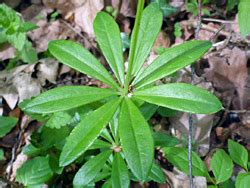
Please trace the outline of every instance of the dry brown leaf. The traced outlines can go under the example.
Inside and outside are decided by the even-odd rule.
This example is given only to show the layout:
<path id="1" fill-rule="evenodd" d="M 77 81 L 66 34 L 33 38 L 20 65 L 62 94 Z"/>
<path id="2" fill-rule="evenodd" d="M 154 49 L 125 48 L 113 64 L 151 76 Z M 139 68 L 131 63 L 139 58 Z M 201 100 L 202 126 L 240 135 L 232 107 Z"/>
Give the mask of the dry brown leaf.
<path id="1" fill-rule="evenodd" d="M 63 0 L 53 1 L 47 0 L 43 0 L 43 3 L 48 7 L 55 9 L 55 8 L 62 14 L 63 18 L 67 20 L 70 18 L 74 17 L 74 20 L 75 24 L 81 28 L 83 32 L 87 33 L 90 37 L 94 37 L 93 24 L 94 19 L 97 13 L 103 9 L 104 7 L 104 1 L 102 0 L 94 0 L 96 1 L 90 0 L 77 0 L 79 1 L 73 0 L 68 0 L 70 1 Z"/>
<path id="2" fill-rule="evenodd" d="M 45 81 L 48 80 L 50 82 L 55 84 L 56 82 L 56 77 L 57 79 L 59 65 L 58 62 L 53 59 L 49 58 L 47 58 L 39 60 L 38 66 L 37 67 L 38 71 L 37 76 L 42 86 L 46 85 L 45 84 Z"/>
<path id="3" fill-rule="evenodd" d="M 37 51 L 40 52 L 47 50 L 48 42 L 51 40 L 61 39 L 65 39 L 73 32 L 62 23 L 58 20 L 50 23 L 47 22 L 47 20 L 40 20 L 36 23 L 39 27 L 39 28 L 33 31 L 32 31 L 28 34 L 30 38 L 34 41 L 34 45 Z"/>
<path id="4" fill-rule="evenodd" d="M 3 49 L 1 47 L 0 52 L 0 61 L 3 61 L 7 59 L 11 59 L 15 57 L 15 51 L 16 53 L 15 48 L 12 47 L 8 45 L 8 47 Z"/>
<path id="5" fill-rule="evenodd" d="M 20 102 L 25 99 L 29 99 L 34 96 L 40 94 L 42 87 L 45 83 L 45 79 L 52 83 L 55 83 L 59 68 L 58 64 L 55 60 L 51 59 L 43 59 L 37 64 L 32 64 L 19 66 L 10 71 L 4 71 L 0 72 L 0 95 L 4 98 L 11 109 L 15 107 L 18 101 Z M 35 71 L 37 79 L 31 76 Z M 38 65 L 37 68 L 39 70 L 35 70 L 36 65 Z"/>
<path id="6" fill-rule="evenodd" d="M 238 108 L 240 109 L 244 109 L 244 103 L 245 87 L 247 84 L 248 75 L 247 64 L 247 57 L 246 52 L 235 46 L 232 50 L 228 48 L 224 49 L 219 55 L 213 55 L 208 58 L 209 63 L 210 67 L 206 69 L 205 70 L 205 75 L 204 75 L 207 79 L 213 83 L 214 87 L 221 91 L 236 90 L 237 92 L 237 96 L 239 101 L 238 104 Z"/>
<path id="7" fill-rule="evenodd" d="M 194 115 L 193 116 L 193 140 L 194 140 L 197 147 L 196 149 L 197 153 L 201 156 L 205 156 L 209 150 L 210 144 L 210 135 L 214 120 L 214 115 L 206 115 L 196 114 Z M 180 139 L 187 138 L 188 138 L 189 122 L 188 115 L 189 117 L 188 113 L 179 113 L 175 116 L 170 118 L 170 121 L 171 127 L 174 131 L 176 137 Z"/>
<path id="8" fill-rule="evenodd" d="M 136 1 L 132 0 L 120 1 L 122 0 L 111 0 L 111 4 L 113 8 L 119 11 L 119 13 L 126 17 L 134 17 L 135 15 L 136 7 L 136 3 L 137 5 Z"/>
<path id="9" fill-rule="evenodd" d="M 210 38 L 214 36 L 215 33 L 211 31 L 203 29 L 201 29 L 199 33 L 199 40 L 210 40 Z M 215 29 L 215 30 L 219 30 L 220 28 L 221 27 L 217 24 L 212 23 L 208 23 L 207 26 L 208 26 Z"/>
<path id="10" fill-rule="evenodd" d="M 162 31 L 161 30 L 157 37 L 154 43 L 153 49 L 154 51 L 158 48 L 161 47 L 165 48 L 169 48 L 171 43 L 170 38 L 166 32 Z"/>
<path id="11" fill-rule="evenodd" d="M 167 178 L 171 184 L 173 188 L 189 188 L 189 177 L 185 174 L 182 172 L 178 170 L 174 167 L 174 168 L 173 172 L 172 172 L 165 170 L 164 171 L 165 175 L 166 173 Z M 193 178 L 194 187 L 197 188 L 207 188 L 207 182 L 205 177 L 202 177 L 198 176 Z"/>
<path id="12" fill-rule="evenodd" d="M 92 1 L 94 0 L 85 0 L 85 2 L 79 6 L 74 10 L 75 23 L 81 27 L 81 29 L 91 37 L 94 37 L 93 22 L 96 15 L 104 6 L 104 4 L 103 0 L 98 0 Z"/>

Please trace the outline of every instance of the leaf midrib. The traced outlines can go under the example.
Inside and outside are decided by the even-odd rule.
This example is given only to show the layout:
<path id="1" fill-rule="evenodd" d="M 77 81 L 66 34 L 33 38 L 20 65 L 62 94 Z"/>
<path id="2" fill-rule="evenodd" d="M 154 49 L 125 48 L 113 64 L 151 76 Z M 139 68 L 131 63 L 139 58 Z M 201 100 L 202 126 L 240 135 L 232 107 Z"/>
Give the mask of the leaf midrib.
<path id="1" fill-rule="evenodd" d="M 136 139 L 134 127 L 132 125 L 131 127 L 133 131 L 133 136 L 137 147 L 136 148 L 139 155 L 138 154 L 139 158 L 138 157 L 140 165 L 141 174 L 143 174 L 143 170 L 142 165 L 143 165 L 141 160 L 141 156 L 140 153 L 141 153 L 139 148 L 138 147 L 138 140 Z M 131 109 L 129 104 L 126 102 L 128 104 L 126 104 L 128 108 L 129 112 L 129 115 L 131 124 L 131 126 L 133 121 L 131 119 L 131 110 L 129 109 Z"/>
<path id="2" fill-rule="evenodd" d="M 141 77 L 138 81 L 134 83 L 136 87 L 140 86 L 140 87 L 148 84 L 150 83 L 148 83 L 141 85 L 140 83 L 146 80 L 147 81 L 151 76 L 152 78 L 152 73 L 160 71 L 158 70 L 163 68 L 161 67 L 167 66 L 174 61 L 178 58 L 180 58 L 180 56 L 183 56 L 190 53 L 190 51 L 193 51 L 207 45 L 206 43 L 203 43 L 190 49 L 181 54 L 177 54 L 173 57 L 172 58 L 172 59 L 162 64 L 162 65 L 155 69 L 151 71 L 150 70 L 147 76 L 145 76 L 141 75 Z M 169 72 L 168 74 L 167 72 L 165 76 L 167 76 L 173 73 L 174 72 Z M 146 75 L 146 71 L 145 69 L 145 73 Z M 147 67 L 148 68 L 150 65 Z M 185 64 L 184 67 L 186 66 Z M 176 67 L 178 67 L 177 65 Z"/>

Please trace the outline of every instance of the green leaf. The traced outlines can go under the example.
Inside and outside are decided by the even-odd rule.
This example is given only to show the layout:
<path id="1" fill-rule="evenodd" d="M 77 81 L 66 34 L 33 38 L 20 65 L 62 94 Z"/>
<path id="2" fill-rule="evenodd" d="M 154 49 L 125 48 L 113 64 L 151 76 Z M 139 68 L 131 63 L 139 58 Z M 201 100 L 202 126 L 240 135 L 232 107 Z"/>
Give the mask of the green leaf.
<path id="1" fill-rule="evenodd" d="M 127 167 L 123 159 L 119 153 L 115 153 L 114 159 L 112 165 L 112 176 L 111 174 L 112 182 L 112 187 L 123 188 L 129 188 L 130 186 L 130 181 Z"/>
<path id="2" fill-rule="evenodd" d="M 0 149 L 0 161 L 3 160 L 5 160 L 4 151 L 3 149 Z"/>
<path id="3" fill-rule="evenodd" d="M 70 129 L 68 128 L 70 127 L 64 126 L 59 129 L 50 128 L 46 126 L 43 126 L 40 138 L 39 143 L 40 144 L 44 147 L 46 148 L 50 148 L 54 146 L 61 149 L 63 144 L 65 143 L 65 139 L 70 133 Z"/>
<path id="4" fill-rule="evenodd" d="M 233 170 L 233 163 L 231 159 L 227 153 L 223 150 L 219 148 L 213 156 L 211 160 L 211 167 L 214 175 L 216 179 L 216 183 L 218 184 L 227 180 L 231 177 Z"/>
<path id="5" fill-rule="evenodd" d="M 121 84 L 122 86 L 124 83 L 124 66 L 123 53 L 122 44 L 119 27 L 112 17 L 108 14 L 104 12 L 99 12 L 101 13 L 98 13 L 94 21 L 94 29 L 97 41 L 106 59 L 117 78 Z"/>
<path id="6" fill-rule="evenodd" d="M 106 181 L 105 182 L 102 186 L 102 188 L 111 188 L 112 186 L 112 179 L 110 178 Z"/>
<path id="7" fill-rule="evenodd" d="M 250 32 L 250 27 L 249 23 L 250 15 L 250 1 L 248 0 L 240 0 L 238 6 L 238 10 L 239 14 L 238 15 L 238 19 L 240 30 L 241 35 L 244 37 L 246 37 Z"/>
<path id="8" fill-rule="evenodd" d="M 159 32 L 162 24 L 163 15 L 159 8 L 159 7 L 156 3 L 152 3 L 144 9 L 142 13 L 141 21 L 139 26 L 139 30 L 138 34 L 137 41 L 132 41 L 132 43 L 136 42 L 135 52 L 134 56 L 133 63 L 132 75 L 136 75 L 139 71 L 144 63 L 150 51 Z M 134 30 L 132 35 L 134 35 Z"/>
<path id="9" fill-rule="evenodd" d="M 158 108 L 157 113 L 159 113 L 161 116 L 166 117 L 172 117 L 176 116 L 176 115 L 178 111 L 168 108 L 163 107 L 159 107 L 161 108 Z"/>
<path id="10" fill-rule="evenodd" d="M 200 41 L 196 40 L 198 41 L 190 41 L 171 48 L 167 48 L 164 53 L 154 60 L 142 73 L 143 74 L 138 75 L 133 82 L 133 85 L 137 88 L 143 87 L 160 79 L 170 75 L 178 70 L 183 68 L 193 63 L 200 58 L 211 48 L 212 44 L 211 42 L 207 41 Z"/>
<path id="11" fill-rule="evenodd" d="M 229 11 L 233 10 L 235 6 L 239 3 L 239 0 L 229 0 L 227 1 L 226 10 Z"/>
<path id="12" fill-rule="evenodd" d="M 98 139 L 96 140 L 95 141 L 92 145 L 91 145 L 89 149 L 94 149 L 107 148 L 105 149 L 110 148 L 113 146 L 111 144 L 105 141 Z"/>
<path id="13" fill-rule="evenodd" d="M 249 168 L 247 168 L 248 164 L 247 166 L 248 160 L 248 153 L 246 149 L 240 144 L 230 139 L 228 141 L 228 150 L 231 157 L 234 162 L 246 170 Z"/>
<path id="14" fill-rule="evenodd" d="M 62 151 L 60 158 L 60 166 L 65 166 L 71 163 L 87 150 L 94 142 L 101 133 L 107 124 L 114 114 L 118 107 L 121 101 L 120 99 L 116 99 L 109 102 L 105 104 L 101 107 L 94 111 L 90 113 L 83 119 L 81 121 L 73 130 L 67 139 L 66 143 Z"/>
<path id="15" fill-rule="evenodd" d="M 219 188 L 235 188 L 235 183 L 230 179 L 224 182 L 219 185 Z"/>
<path id="16" fill-rule="evenodd" d="M 119 134 L 120 136 L 122 149 L 129 167 L 134 174 L 139 180 L 143 181 L 147 180 L 147 177 L 152 165 L 154 154 L 154 148 L 152 135 L 148 125 L 146 121 L 139 110 L 132 101 L 127 97 L 123 102 L 121 109 L 119 120 Z"/>
<path id="17" fill-rule="evenodd" d="M 26 112 L 31 113 L 50 113 L 67 110 L 73 108 L 87 104 L 116 94 L 116 93 L 111 90 L 86 86 L 62 86 L 64 87 L 59 87 L 48 91 L 43 93 L 34 99 L 29 102 L 25 102 L 20 104 L 21 109 Z"/>
<path id="18" fill-rule="evenodd" d="M 38 185 L 46 182 L 52 177 L 53 173 L 49 165 L 49 158 L 47 157 L 37 157 L 33 159 L 26 162 L 22 165 L 22 167 L 17 170 L 17 175 L 16 177 L 17 181 L 25 185 L 25 186 Z"/>
<path id="19" fill-rule="evenodd" d="M 166 177 L 164 173 L 160 167 L 155 163 L 153 163 L 151 170 L 149 174 L 149 179 L 161 184 L 164 184 L 166 181 Z"/>
<path id="20" fill-rule="evenodd" d="M 35 63 L 38 59 L 36 50 L 32 47 L 32 43 L 28 41 L 26 41 L 24 46 L 22 50 L 17 52 L 17 56 L 23 61 L 27 63 Z"/>
<path id="21" fill-rule="evenodd" d="M 216 96 L 213 95 L 207 91 L 198 87 L 193 86 L 189 84 L 181 83 L 172 83 L 174 84 L 169 84 L 151 87 L 147 89 L 142 89 L 134 92 L 133 97 L 143 100 L 150 103 L 176 110 L 200 114 L 209 114 L 214 113 L 222 109 L 222 105 Z"/>
<path id="22" fill-rule="evenodd" d="M 165 156 L 169 162 L 173 164 L 175 166 L 180 170 L 187 174 L 189 173 L 189 169 L 188 164 L 189 164 L 188 155 L 188 151 L 186 148 L 174 147 L 167 147 L 162 149 L 165 154 Z M 210 177 L 208 173 L 207 169 L 205 165 L 198 155 L 194 152 L 192 152 L 193 171 L 193 176 L 203 176 L 208 178 Z"/>
<path id="23" fill-rule="evenodd" d="M 0 116 L 0 123 L 1 121 L 0 128 L 0 137 L 3 137 L 4 136 L 11 131 L 12 128 L 15 127 L 16 124 L 18 120 L 17 118 L 9 117 Z"/>
<path id="24" fill-rule="evenodd" d="M 10 35 L 7 35 L 7 38 L 8 40 L 11 44 L 12 45 L 19 51 L 22 51 L 24 47 L 26 40 L 26 33 L 22 32 L 18 32 L 18 33 Z"/>
<path id="25" fill-rule="evenodd" d="M 124 52 L 125 50 L 130 48 L 130 45 L 131 41 L 129 40 L 131 40 L 129 35 L 124 32 L 122 32 L 120 33 L 122 42 L 123 50 Z"/>
<path id="26" fill-rule="evenodd" d="M 177 10 L 176 8 L 169 5 L 167 1 L 168 0 L 152 0 L 150 1 L 151 3 L 156 2 L 161 10 L 165 18 L 166 17 L 167 17 L 176 12 Z"/>
<path id="27" fill-rule="evenodd" d="M 236 188 L 249 188 L 250 182 L 250 173 L 241 173 L 240 175 L 239 173 L 236 179 Z"/>
<path id="28" fill-rule="evenodd" d="M 31 31 L 38 28 L 40 27 L 35 24 L 36 23 L 29 22 L 24 22 L 23 25 L 23 30 L 26 32 Z"/>
<path id="29" fill-rule="evenodd" d="M 101 153 L 87 161 L 79 170 L 76 174 L 74 178 L 73 183 L 74 187 L 81 187 L 86 186 L 94 180 L 94 179 L 101 170 L 109 157 L 111 155 L 112 151 L 110 150 L 111 151 L 106 151 Z"/>
<path id="30" fill-rule="evenodd" d="M 92 77 L 102 81 L 112 87 L 119 89 L 119 87 L 117 83 L 116 83 L 108 72 L 103 66 L 90 52 L 85 49 L 80 45 L 74 42 L 65 40 L 54 40 L 56 41 L 51 41 L 48 46 L 49 50 L 53 56 L 57 58 L 60 62 L 69 66 L 74 69 L 86 74 Z"/>
<path id="31" fill-rule="evenodd" d="M 66 125 L 72 120 L 72 116 L 68 113 L 64 111 L 62 112 L 57 112 L 53 114 L 45 125 L 46 126 L 52 128 L 57 128 L 57 129 L 61 128 L 61 127 Z"/>
<path id="32" fill-rule="evenodd" d="M 161 132 L 153 132 L 153 135 L 155 146 L 166 147 L 171 147 L 175 146 L 180 143 L 178 139 L 177 138 Z"/>
<path id="33" fill-rule="evenodd" d="M 43 150 L 39 148 L 34 146 L 33 144 L 30 144 L 26 146 L 22 149 L 22 153 L 28 156 L 29 157 L 37 156 L 38 155 L 42 152 L 43 152 Z"/>
<path id="34" fill-rule="evenodd" d="M 181 28 L 182 30 L 180 23 L 181 22 L 176 22 L 174 26 L 174 35 L 177 39 L 178 38 L 182 36 L 182 32 Z"/>
<path id="35" fill-rule="evenodd" d="M 146 120 L 148 121 L 154 114 L 157 110 L 158 108 L 158 106 L 153 104 L 148 103 L 144 103 L 140 108 L 140 110 L 145 119 Z"/>

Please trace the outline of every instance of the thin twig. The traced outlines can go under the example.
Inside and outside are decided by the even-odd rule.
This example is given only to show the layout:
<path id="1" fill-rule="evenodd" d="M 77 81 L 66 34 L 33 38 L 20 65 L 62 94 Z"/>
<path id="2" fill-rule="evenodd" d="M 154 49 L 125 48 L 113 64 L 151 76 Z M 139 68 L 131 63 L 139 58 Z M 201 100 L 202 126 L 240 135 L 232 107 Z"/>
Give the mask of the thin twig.
<path id="1" fill-rule="evenodd" d="M 22 144 L 23 135 L 25 130 L 25 127 L 28 123 L 30 119 L 26 116 L 24 116 L 20 124 L 20 130 L 16 139 L 16 142 L 13 148 L 12 147 L 11 159 L 9 163 L 8 164 L 9 169 L 6 172 L 6 176 L 9 181 L 11 178 L 11 176 L 13 172 L 13 165 L 16 159 L 17 155 L 17 154 L 20 150 L 20 148 Z"/>
<path id="2" fill-rule="evenodd" d="M 188 145 L 188 150 L 189 168 L 189 187 L 192 188 L 194 187 L 193 183 L 192 170 L 193 172 L 192 165 L 192 139 L 193 133 L 192 129 L 193 125 L 193 116 L 190 112 L 189 117 L 189 128 Z M 201 27 L 201 15 L 202 13 L 201 0 L 198 0 L 198 16 L 197 27 L 195 33 L 195 39 L 198 40 L 199 38 L 199 34 Z M 191 82 L 193 85 L 194 81 L 194 68 L 195 67 L 191 66 Z"/>
<path id="3" fill-rule="evenodd" d="M 218 35 L 220 31 L 222 31 L 223 28 L 224 30 L 225 25 L 222 25 L 218 30 L 218 31 L 211 36 L 209 40 L 211 40 L 213 42 Z"/>
<path id="4" fill-rule="evenodd" d="M 209 18 L 202 18 L 203 21 L 207 21 L 219 23 L 226 24 L 237 24 L 237 22 L 233 21 L 224 20 Z"/>

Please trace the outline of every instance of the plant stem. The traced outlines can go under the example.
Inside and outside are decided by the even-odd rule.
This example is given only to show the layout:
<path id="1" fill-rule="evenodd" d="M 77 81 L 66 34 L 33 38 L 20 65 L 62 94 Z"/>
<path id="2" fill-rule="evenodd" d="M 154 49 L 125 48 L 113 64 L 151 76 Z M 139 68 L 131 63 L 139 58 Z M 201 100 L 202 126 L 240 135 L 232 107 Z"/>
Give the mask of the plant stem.
<path id="1" fill-rule="evenodd" d="M 189 187 L 192 188 L 194 187 L 193 183 L 192 170 L 193 172 L 192 165 L 192 143 L 193 129 L 192 131 L 193 125 L 193 116 L 190 112 L 189 117 L 189 128 L 188 145 L 188 150 L 189 168 Z M 201 0 L 198 0 L 198 18 L 197 27 L 195 33 L 195 39 L 198 40 L 199 38 L 199 32 L 201 28 L 201 17 L 202 13 Z M 194 68 L 191 64 L 191 82 L 193 85 L 194 79 Z"/>
<path id="2" fill-rule="evenodd" d="M 137 9 L 136 17 L 134 26 L 133 30 L 132 37 L 131 47 L 129 51 L 129 55 L 128 70 L 126 76 L 124 88 L 124 95 L 127 95 L 131 77 L 133 65 L 135 53 L 137 41 L 138 33 L 140 25 L 140 24 L 142 13 L 144 6 L 144 0 L 138 0 Z"/>

